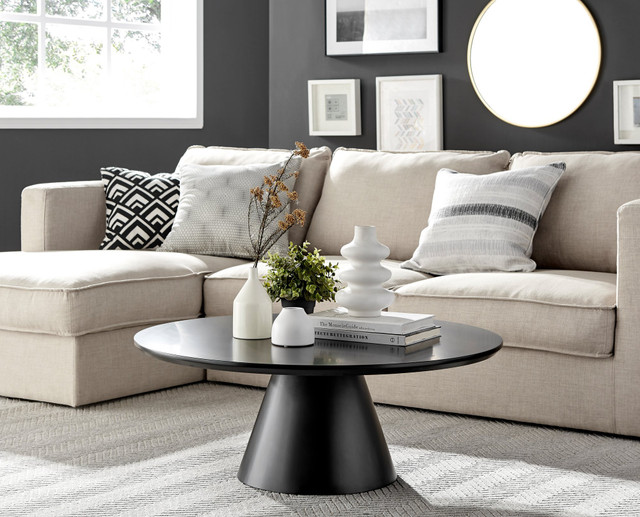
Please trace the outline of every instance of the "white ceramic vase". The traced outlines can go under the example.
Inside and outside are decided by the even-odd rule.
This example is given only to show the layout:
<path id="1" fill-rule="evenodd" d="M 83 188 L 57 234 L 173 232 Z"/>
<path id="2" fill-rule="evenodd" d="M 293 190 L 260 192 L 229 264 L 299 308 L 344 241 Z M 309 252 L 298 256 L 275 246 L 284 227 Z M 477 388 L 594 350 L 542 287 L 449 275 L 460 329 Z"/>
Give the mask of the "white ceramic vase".
<path id="1" fill-rule="evenodd" d="M 287 347 L 300 347 L 314 344 L 315 338 L 314 326 L 312 321 L 302 307 L 284 307 L 273 323 L 271 337 L 271 342 L 275 345 Z"/>
<path id="2" fill-rule="evenodd" d="M 336 293 L 336 300 L 338 304 L 348 309 L 349 314 L 356 317 L 373 317 L 380 316 L 381 310 L 389 306 L 394 300 L 394 293 L 382 287 L 383 283 L 391 277 L 391 271 L 379 263 L 389 255 L 390 251 L 388 247 L 380 243 L 377 239 L 375 226 L 355 226 L 353 241 L 341 247 L 341 255 L 349 260 L 350 266 L 339 274 L 340 281 L 349 285 Z"/>
<path id="3" fill-rule="evenodd" d="M 237 295 L 233 303 L 233 337 L 241 339 L 266 339 L 271 336 L 272 316 L 272 301 L 259 279 L 257 267 L 250 267 L 247 281 Z"/>

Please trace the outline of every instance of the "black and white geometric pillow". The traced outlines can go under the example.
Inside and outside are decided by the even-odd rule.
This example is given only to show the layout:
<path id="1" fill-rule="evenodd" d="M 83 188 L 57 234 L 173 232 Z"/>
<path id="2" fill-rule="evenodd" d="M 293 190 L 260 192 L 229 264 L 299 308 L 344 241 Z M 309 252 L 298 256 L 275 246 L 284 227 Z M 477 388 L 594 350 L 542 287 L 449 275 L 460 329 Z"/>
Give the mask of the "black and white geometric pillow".
<path id="1" fill-rule="evenodd" d="M 99 249 L 143 249 L 156 248 L 162 244 L 171 229 L 176 213 L 180 196 L 180 177 L 170 173 L 151 174 L 117 167 L 108 167 L 100 170 L 106 196 L 106 233 Z"/>

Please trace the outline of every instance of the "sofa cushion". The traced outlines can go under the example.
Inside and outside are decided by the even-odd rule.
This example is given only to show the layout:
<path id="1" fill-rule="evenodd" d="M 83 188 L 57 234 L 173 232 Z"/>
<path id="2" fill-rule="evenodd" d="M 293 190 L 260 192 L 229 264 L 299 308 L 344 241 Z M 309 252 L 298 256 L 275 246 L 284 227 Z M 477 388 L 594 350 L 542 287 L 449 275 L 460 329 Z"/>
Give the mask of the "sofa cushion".
<path id="1" fill-rule="evenodd" d="M 560 180 L 540 224 L 534 240 L 532 259 L 542 268 L 574 269 L 612 272 L 616 272 L 616 237 L 617 209 L 626 202 L 640 198 L 640 152 L 586 152 L 552 153 L 527 152 L 514 155 L 511 161 L 511 168 L 522 168 L 558 161 L 565 162 L 568 168 Z"/>
<path id="2" fill-rule="evenodd" d="M 250 229 L 248 223 L 248 213 L 252 198 L 251 192 L 253 188 L 262 186 L 264 177 L 281 177 L 288 191 L 292 190 L 296 179 L 294 175 L 300 164 L 300 158 L 296 156 L 290 161 L 284 161 L 273 164 L 229 165 L 206 166 L 189 164 L 180 167 L 180 200 L 173 226 L 159 250 L 164 251 L 244 258 L 249 259 L 255 257 L 250 235 L 257 236 L 261 220 L 253 205 Z M 284 212 L 281 217 L 269 220 L 265 228 L 265 236 L 281 235 L 278 226 L 288 212 Z M 288 246 L 288 229 L 274 244 L 272 250 L 279 253 L 286 253 Z M 280 210 L 285 210 L 289 201 L 286 192 L 282 191 L 271 198 L 278 198 L 282 206 Z M 277 173 L 286 166 L 286 171 L 282 177 Z"/>
<path id="3" fill-rule="evenodd" d="M 0 329 L 67 336 L 77 336 L 95 332 L 196 317 L 201 313 L 203 276 L 212 269 L 196 257 L 182 254 L 116 250 L 107 251 L 89 250 L 88 251 L 16 252 L 2 253 L 0 260 Z"/>
<path id="4" fill-rule="evenodd" d="M 105 190 L 106 202 L 106 232 L 99 249 L 144 249 L 155 248 L 161 245 L 171 230 L 178 205 L 180 193 L 180 179 L 176 174 L 161 173 L 153 175 L 144 172 L 115 167 L 101 168 L 101 175 Z"/>
<path id="5" fill-rule="evenodd" d="M 533 271 L 537 265 L 530 259 L 533 239 L 540 219 L 557 183 L 565 169 L 563 162 L 548 165 L 500 172 L 484 175 L 462 174 L 445 168 L 438 172 L 428 225 L 421 233 L 419 245 L 410 260 L 403 263 L 402 267 L 438 275 L 477 271 Z"/>
<path id="6" fill-rule="evenodd" d="M 209 272 L 214 272 L 244 264 L 251 263 L 245 259 L 241 259 L 230 257 L 219 257 L 208 255 L 190 254 L 190 256 L 195 257 L 205 264 L 206 268 Z"/>
<path id="7" fill-rule="evenodd" d="M 325 254 L 336 255 L 340 253 L 340 248 L 353 239 L 354 225 L 376 225 L 378 240 L 391 249 L 389 258 L 393 260 L 408 260 L 417 246 L 421 230 L 427 226 L 437 172 L 442 168 L 448 168 L 467 173 L 484 174 L 503 170 L 508 166 L 509 156 L 508 151 L 490 152 L 440 151 L 434 152 L 399 153 L 339 148 L 335 152 L 324 185 L 321 198 L 309 228 L 307 239 Z"/>
<path id="8" fill-rule="evenodd" d="M 295 185 L 295 189 L 298 194 L 298 203 L 296 207 L 306 211 L 306 221 L 305 226 L 295 226 L 290 229 L 289 236 L 290 240 L 297 244 L 301 244 L 305 239 L 309 223 L 312 219 L 317 204 L 320 197 L 325 176 L 330 164 L 332 153 L 328 147 L 311 148 L 309 157 L 303 160 L 300 169 L 301 173 Z M 215 165 L 240 165 L 258 163 L 273 163 L 289 158 L 291 150 L 238 148 L 210 146 L 211 147 L 193 146 L 188 148 L 178 163 L 177 170 L 184 164 Z"/>
<path id="9" fill-rule="evenodd" d="M 204 309 L 206 316 L 231 315 L 233 300 L 246 281 L 251 263 L 247 263 L 221 270 L 207 276 L 204 286 Z M 393 290 L 399 286 L 425 279 L 431 276 L 426 274 L 401 268 L 399 261 L 385 260 L 381 263 L 392 271 L 392 276 L 383 286 Z M 349 262 L 340 256 L 325 256 L 325 259 L 329 262 L 344 266 Z M 338 306 L 335 302 L 322 302 L 317 304 L 315 310 L 320 311 Z M 268 267 L 263 263 L 259 263 L 259 275 L 263 277 Z M 281 307 L 279 302 L 274 304 L 274 312 L 278 312 Z"/>
<path id="10" fill-rule="evenodd" d="M 612 354 L 615 325 L 616 275 L 608 273 L 556 270 L 537 270 L 531 273 L 468 273 L 432 278 L 400 287 L 396 291 L 396 300 L 389 310 L 405 312 L 434 313 L 438 319 L 454 321 L 483 327 L 502 335 L 505 346 L 549 351 L 571 355 L 591 357 L 607 357 Z"/>

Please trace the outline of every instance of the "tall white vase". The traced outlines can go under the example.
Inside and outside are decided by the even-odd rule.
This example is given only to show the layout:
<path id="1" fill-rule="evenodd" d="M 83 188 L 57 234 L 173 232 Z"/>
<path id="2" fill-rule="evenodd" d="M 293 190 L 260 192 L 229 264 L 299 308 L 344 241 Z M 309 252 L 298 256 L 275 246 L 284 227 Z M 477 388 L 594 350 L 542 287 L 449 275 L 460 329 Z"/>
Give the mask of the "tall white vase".
<path id="1" fill-rule="evenodd" d="M 271 337 L 272 315 L 272 303 L 268 294 L 259 279 L 257 267 L 250 267 L 247 281 L 239 292 L 234 300 L 233 307 L 233 337 L 243 339 L 265 339 Z"/>
<path id="2" fill-rule="evenodd" d="M 350 261 L 350 267 L 338 274 L 341 281 L 349 285 L 336 293 L 336 300 L 339 305 L 347 308 L 350 315 L 357 317 L 373 317 L 380 316 L 381 310 L 389 306 L 393 301 L 395 297 L 394 293 L 382 287 L 383 283 L 391 277 L 391 271 L 379 263 L 389 255 L 390 251 L 388 247 L 380 243 L 377 239 L 375 226 L 355 226 L 353 241 L 341 247 L 341 254 Z"/>

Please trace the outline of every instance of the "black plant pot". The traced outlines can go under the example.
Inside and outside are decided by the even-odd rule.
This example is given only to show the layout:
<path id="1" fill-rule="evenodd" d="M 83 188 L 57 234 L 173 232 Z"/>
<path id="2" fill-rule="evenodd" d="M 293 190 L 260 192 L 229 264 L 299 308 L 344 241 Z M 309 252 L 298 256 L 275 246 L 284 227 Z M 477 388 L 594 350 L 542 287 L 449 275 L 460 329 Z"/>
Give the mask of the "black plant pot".
<path id="1" fill-rule="evenodd" d="M 281 303 L 282 307 L 300 307 L 304 309 L 307 314 L 313 313 L 315 307 L 316 301 L 309 301 L 302 299 L 293 300 L 289 300 L 281 299 Z"/>

